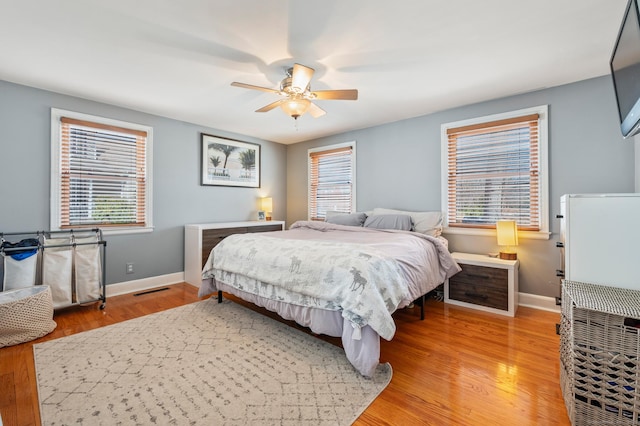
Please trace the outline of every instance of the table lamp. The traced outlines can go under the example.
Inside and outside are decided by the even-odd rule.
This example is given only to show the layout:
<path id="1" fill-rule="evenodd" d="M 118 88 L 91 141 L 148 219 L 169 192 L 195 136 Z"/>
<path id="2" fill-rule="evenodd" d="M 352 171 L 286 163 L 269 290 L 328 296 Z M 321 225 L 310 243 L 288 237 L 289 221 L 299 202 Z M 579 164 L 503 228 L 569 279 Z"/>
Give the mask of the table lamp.
<path id="1" fill-rule="evenodd" d="M 500 251 L 499 258 L 506 260 L 517 260 L 517 254 L 514 247 L 518 245 L 517 226 L 516 221 L 510 220 L 501 220 L 496 222 L 497 243 L 500 247 Z"/>
<path id="2" fill-rule="evenodd" d="M 271 215 L 273 208 L 273 206 L 272 197 L 265 197 L 261 199 L 261 208 L 266 214 L 266 220 L 269 221 L 272 219 Z"/>

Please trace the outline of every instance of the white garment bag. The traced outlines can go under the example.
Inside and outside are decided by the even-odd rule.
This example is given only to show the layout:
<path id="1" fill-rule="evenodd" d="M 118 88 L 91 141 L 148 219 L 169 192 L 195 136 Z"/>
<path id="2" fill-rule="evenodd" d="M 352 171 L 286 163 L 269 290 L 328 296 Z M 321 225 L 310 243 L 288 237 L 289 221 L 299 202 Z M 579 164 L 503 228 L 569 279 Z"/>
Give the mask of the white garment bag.
<path id="1" fill-rule="evenodd" d="M 49 285 L 51 289 L 53 304 L 54 308 L 58 308 L 68 306 L 72 304 L 72 270 L 73 252 L 70 244 L 72 239 L 66 238 L 45 238 L 44 243 L 42 273 L 42 281 L 44 285 Z M 65 247 L 47 247 L 56 245 L 68 245 Z"/>
<path id="2" fill-rule="evenodd" d="M 80 245 L 75 245 L 75 275 L 76 299 L 78 303 L 82 303 L 99 300 L 100 296 L 101 258 L 100 253 L 100 247 L 97 236 L 93 237 L 81 238 L 75 238 L 75 243 Z M 86 244 L 82 245 L 82 243 L 96 243 L 94 244 Z"/>
<path id="3" fill-rule="evenodd" d="M 37 266 L 37 261 L 38 255 L 35 254 L 20 260 L 14 259 L 8 254 L 4 254 L 4 271 L 3 290 L 5 291 L 33 286 L 35 285 Z"/>

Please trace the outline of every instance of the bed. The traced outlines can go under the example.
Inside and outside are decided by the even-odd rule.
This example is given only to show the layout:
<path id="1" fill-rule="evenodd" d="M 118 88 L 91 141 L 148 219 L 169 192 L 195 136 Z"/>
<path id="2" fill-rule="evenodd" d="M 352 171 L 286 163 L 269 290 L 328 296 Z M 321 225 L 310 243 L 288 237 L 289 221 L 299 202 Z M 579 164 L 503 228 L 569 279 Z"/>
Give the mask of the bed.
<path id="1" fill-rule="evenodd" d="M 211 252 L 203 269 L 200 296 L 221 292 L 226 292 L 277 313 L 286 320 L 293 320 L 315 333 L 341 337 L 346 356 L 356 369 L 365 376 L 371 376 L 379 362 L 380 350 L 380 338 L 391 340 L 395 332 L 395 324 L 392 317 L 393 312 L 410 304 L 432 290 L 460 269 L 448 251 L 446 241 L 441 237 L 405 230 L 394 230 L 311 221 L 298 221 L 285 231 L 231 235 L 220 242 Z"/>

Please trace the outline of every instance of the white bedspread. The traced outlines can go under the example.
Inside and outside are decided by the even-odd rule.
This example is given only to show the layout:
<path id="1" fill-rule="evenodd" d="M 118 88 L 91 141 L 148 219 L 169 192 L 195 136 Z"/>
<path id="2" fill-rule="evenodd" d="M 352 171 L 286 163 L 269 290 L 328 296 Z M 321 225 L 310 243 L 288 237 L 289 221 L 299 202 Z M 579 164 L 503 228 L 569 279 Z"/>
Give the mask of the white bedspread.
<path id="1" fill-rule="evenodd" d="M 460 270 L 446 248 L 438 239 L 420 234 L 401 231 L 385 231 L 304 221 L 295 223 L 289 231 L 233 235 L 226 238 L 212 250 L 203 272 L 203 279 L 211 278 L 252 294 L 297 305 L 341 311 L 342 315 L 358 329 L 368 325 L 382 337 L 390 341 L 396 330 L 391 314 L 444 281 L 447 277 Z"/>

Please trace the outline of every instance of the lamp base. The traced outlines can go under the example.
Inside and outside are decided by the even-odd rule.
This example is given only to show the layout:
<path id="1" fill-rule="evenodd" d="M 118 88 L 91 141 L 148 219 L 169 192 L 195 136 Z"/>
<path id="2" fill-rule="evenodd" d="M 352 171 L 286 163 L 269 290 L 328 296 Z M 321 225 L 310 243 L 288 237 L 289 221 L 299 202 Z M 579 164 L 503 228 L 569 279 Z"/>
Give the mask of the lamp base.
<path id="1" fill-rule="evenodd" d="M 499 258 L 505 260 L 517 260 L 517 253 L 509 252 L 500 252 L 499 254 Z"/>

